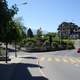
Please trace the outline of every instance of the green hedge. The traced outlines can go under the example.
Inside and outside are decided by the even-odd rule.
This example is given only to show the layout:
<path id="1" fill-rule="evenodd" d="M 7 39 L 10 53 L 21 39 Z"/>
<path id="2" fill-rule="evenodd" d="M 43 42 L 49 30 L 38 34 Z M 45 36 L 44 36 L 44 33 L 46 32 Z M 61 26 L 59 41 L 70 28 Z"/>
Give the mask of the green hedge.
<path id="1" fill-rule="evenodd" d="M 24 43 L 25 47 L 26 47 L 30 49 L 31 48 L 33 48 L 32 51 L 33 49 L 37 51 L 40 49 L 42 49 L 42 48 L 47 50 L 45 51 L 49 51 L 52 50 L 50 51 L 54 50 L 52 51 L 58 50 L 56 51 L 60 50 L 73 49 L 74 49 L 74 43 L 70 40 L 61 40 L 61 41 L 58 39 L 53 39 L 52 44 L 50 47 L 49 40 L 44 39 L 42 38 L 43 39 L 31 38 L 27 38 L 25 41 L 25 45 Z M 40 42 L 42 43 L 37 43 Z M 39 49 L 37 50 L 35 49 L 37 49 Z"/>

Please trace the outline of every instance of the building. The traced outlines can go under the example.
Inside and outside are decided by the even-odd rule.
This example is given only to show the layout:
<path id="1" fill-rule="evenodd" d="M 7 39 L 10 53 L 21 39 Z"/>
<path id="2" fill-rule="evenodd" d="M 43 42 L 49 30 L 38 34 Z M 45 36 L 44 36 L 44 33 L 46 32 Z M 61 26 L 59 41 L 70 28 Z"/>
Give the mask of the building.
<path id="1" fill-rule="evenodd" d="M 63 22 L 64 23 L 60 24 L 57 30 L 58 30 L 58 33 L 59 37 L 66 38 L 71 38 L 76 39 L 80 38 L 80 27 L 79 27 L 73 23 Z"/>

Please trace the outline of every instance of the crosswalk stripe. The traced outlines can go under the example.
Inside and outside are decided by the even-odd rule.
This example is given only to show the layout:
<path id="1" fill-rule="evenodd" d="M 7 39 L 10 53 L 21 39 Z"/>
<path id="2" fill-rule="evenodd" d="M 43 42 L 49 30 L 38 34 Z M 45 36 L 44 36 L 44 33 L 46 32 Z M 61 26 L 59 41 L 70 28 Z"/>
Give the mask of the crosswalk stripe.
<path id="1" fill-rule="evenodd" d="M 79 63 L 80 63 L 80 59 L 74 59 Z"/>
<path id="2" fill-rule="evenodd" d="M 41 60 L 39 61 L 44 61 L 45 59 L 45 57 L 43 57 L 39 59 Z"/>
<path id="3" fill-rule="evenodd" d="M 64 58 L 62 60 L 67 63 L 68 63 L 68 60 Z"/>
<path id="4" fill-rule="evenodd" d="M 73 64 L 73 63 L 77 63 L 76 62 L 74 59 L 70 58 L 69 57 L 69 61 Z"/>
<path id="5" fill-rule="evenodd" d="M 48 58 L 48 61 L 52 61 L 52 58 Z"/>
<path id="6" fill-rule="evenodd" d="M 79 58 L 71 57 L 65 57 L 53 56 L 55 57 L 50 57 L 44 58 L 46 57 L 42 57 L 38 60 L 42 61 L 46 60 L 50 62 L 54 61 L 58 62 L 62 62 L 74 64 L 77 63 L 75 64 L 80 64 L 80 59 Z"/>
<path id="7" fill-rule="evenodd" d="M 60 59 L 59 58 L 55 58 L 54 57 L 55 61 L 60 62 Z"/>

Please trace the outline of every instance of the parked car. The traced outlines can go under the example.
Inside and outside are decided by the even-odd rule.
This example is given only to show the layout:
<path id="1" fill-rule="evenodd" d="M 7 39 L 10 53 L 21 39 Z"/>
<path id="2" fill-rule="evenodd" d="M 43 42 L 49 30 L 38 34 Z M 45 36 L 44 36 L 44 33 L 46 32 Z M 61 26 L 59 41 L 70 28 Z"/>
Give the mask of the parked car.
<path id="1" fill-rule="evenodd" d="M 80 48 L 78 48 L 77 53 L 80 53 Z"/>

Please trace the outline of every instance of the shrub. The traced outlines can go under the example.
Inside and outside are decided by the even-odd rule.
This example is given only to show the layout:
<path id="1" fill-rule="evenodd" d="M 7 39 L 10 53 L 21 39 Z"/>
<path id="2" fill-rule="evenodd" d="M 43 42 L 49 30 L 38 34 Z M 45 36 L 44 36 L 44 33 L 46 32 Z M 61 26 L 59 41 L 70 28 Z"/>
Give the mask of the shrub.
<path id="1" fill-rule="evenodd" d="M 74 43 L 72 41 L 68 40 L 63 40 L 63 43 L 66 47 L 66 49 L 74 49 Z"/>
<path id="2" fill-rule="evenodd" d="M 52 42 L 52 48 L 57 48 L 58 47 L 58 43 L 56 42 Z"/>
<path id="3" fill-rule="evenodd" d="M 67 45 L 67 49 L 74 49 L 74 46 L 72 42 L 68 42 Z"/>
<path id="4" fill-rule="evenodd" d="M 32 42 L 27 42 L 25 45 L 25 47 L 31 47 L 31 48 L 35 46 L 36 45 Z"/>

